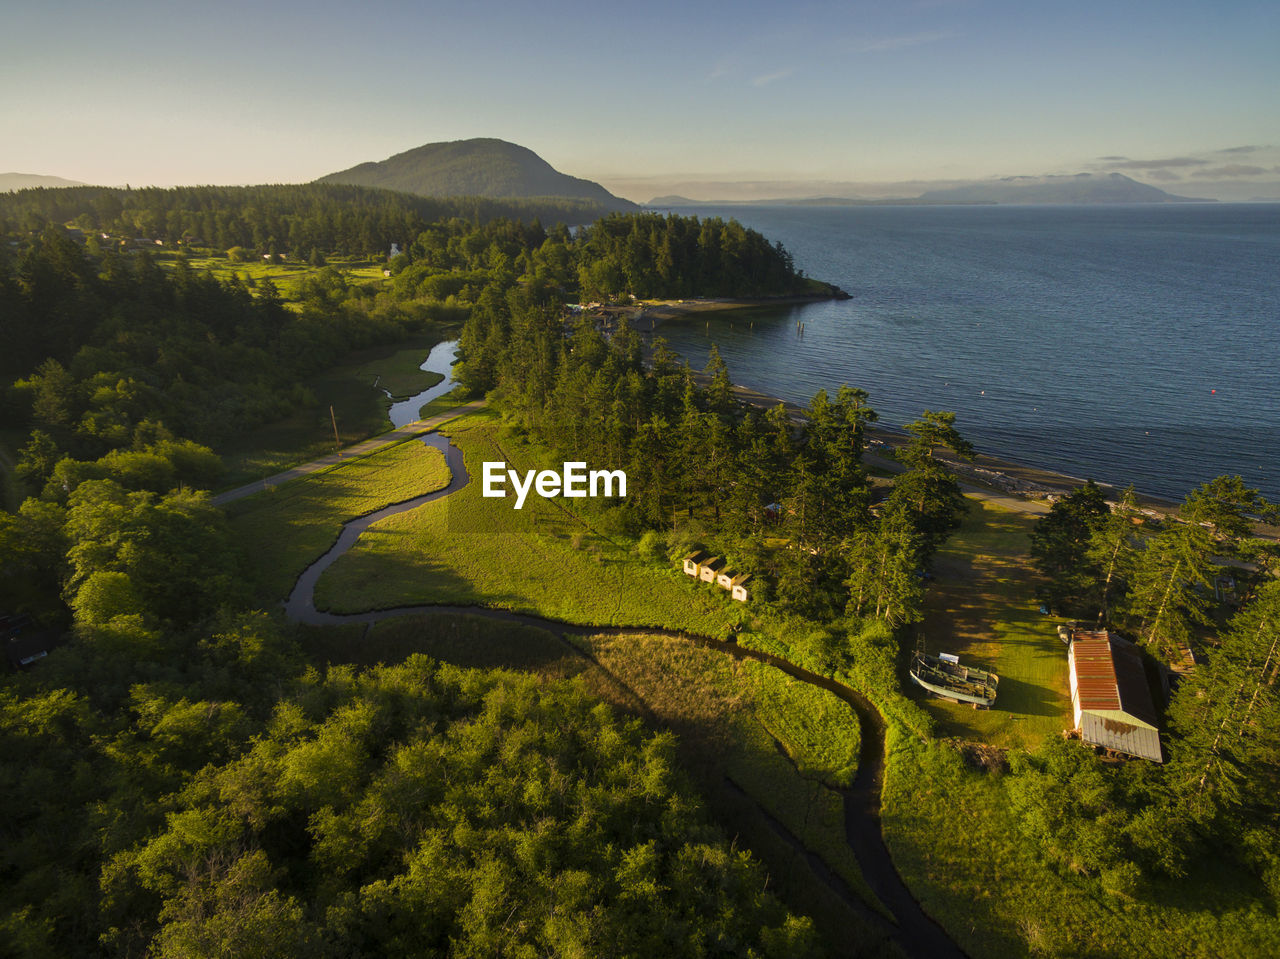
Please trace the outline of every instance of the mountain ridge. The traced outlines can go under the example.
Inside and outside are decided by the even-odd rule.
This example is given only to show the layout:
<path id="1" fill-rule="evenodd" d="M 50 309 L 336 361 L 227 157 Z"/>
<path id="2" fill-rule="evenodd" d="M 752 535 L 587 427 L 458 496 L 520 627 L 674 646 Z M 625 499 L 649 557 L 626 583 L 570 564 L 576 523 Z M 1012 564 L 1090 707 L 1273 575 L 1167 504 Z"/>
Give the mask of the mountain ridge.
<path id="1" fill-rule="evenodd" d="M 1082 173 L 1073 175 L 1019 176 L 957 184 L 924 191 L 916 195 L 864 197 L 835 195 L 729 200 L 696 200 L 679 194 L 655 197 L 646 203 L 649 207 L 739 205 L 793 206 L 969 205 L 1083 205 L 1208 202 L 1216 200 L 1178 196 L 1118 173 L 1105 175 Z"/>
<path id="2" fill-rule="evenodd" d="M 595 202 L 611 210 L 635 210 L 638 205 L 616 196 L 596 182 L 560 173 L 529 148 L 495 138 L 475 138 L 424 144 L 380 161 L 368 161 L 347 169 L 319 177 L 316 182 L 378 187 L 427 196 L 477 196 L 506 199 L 515 198 L 564 197 Z"/>
<path id="3" fill-rule="evenodd" d="M 10 172 L 0 174 L 0 192 L 12 192 L 25 189 L 40 188 L 55 188 L 79 186 L 85 186 L 85 183 L 56 176 Z"/>

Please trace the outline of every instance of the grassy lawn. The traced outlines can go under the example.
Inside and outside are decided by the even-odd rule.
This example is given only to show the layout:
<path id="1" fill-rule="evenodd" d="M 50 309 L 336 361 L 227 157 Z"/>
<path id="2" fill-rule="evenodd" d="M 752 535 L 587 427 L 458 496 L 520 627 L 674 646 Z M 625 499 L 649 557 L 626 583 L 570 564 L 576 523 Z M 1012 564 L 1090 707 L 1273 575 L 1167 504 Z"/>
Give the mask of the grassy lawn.
<path id="1" fill-rule="evenodd" d="M 964 663 L 995 671 L 1001 677 L 996 707 L 986 711 L 946 702 L 913 688 L 909 691 L 937 718 L 939 735 L 961 737 L 1004 747 L 1019 745 L 1032 748 L 1046 736 L 1071 726 L 1068 672 L 1065 648 L 1056 636 L 1056 621 L 1040 614 L 1034 594 L 1035 579 L 1030 566 L 1028 536 L 1036 518 L 970 499 L 970 510 L 960 529 L 935 558 L 935 576 L 926 596 L 926 615 L 921 627 L 929 652 L 945 651 L 959 655 Z"/>
<path id="2" fill-rule="evenodd" d="M 445 430 L 463 450 L 472 483 L 454 495 L 377 523 L 319 579 L 316 607 L 338 613 L 427 603 L 495 606 L 585 625 L 646 626 L 688 630 L 714 636 L 726 635 L 739 621 L 744 611 L 718 590 L 698 589 L 678 570 L 660 568 L 634 554 L 630 540 L 603 536 L 557 501 L 531 495 L 519 511 L 513 509 L 513 499 L 486 499 L 481 496 L 482 461 L 501 460 L 520 471 L 533 467 L 533 451 L 515 441 L 499 440 L 497 423 L 488 412 L 457 420 Z"/>
<path id="3" fill-rule="evenodd" d="M 1157 883 L 1129 897 L 1104 894 L 1095 883 L 1059 874 L 1042 864 L 1020 834 L 1000 776 L 965 769 L 954 749 L 922 743 L 890 730 L 882 812 L 885 837 L 901 875 L 924 905 L 975 959 L 1034 955 L 1070 957 L 1266 957 L 1280 955 L 1280 924 L 1274 906 L 1254 879 L 1221 865 L 1217 859 L 1202 862 L 1183 880 Z"/>
<path id="4" fill-rule="evenodd" d="M 228 509 L 232 527 L 242 546 L 256 585 L 255 599 L 268 606 L 285 598 L 302 571 L 334 543 L 344 522 L 390 504 L 403 501 L 448 485 L 450 475 L 441 452 L 411 440 L 359 459 L 351 460 L 324 472 L 309 475 L 232 504 Z"/>
<path id="5" fill-rule="evenodd" d="M 429 388 L 443 377 L 416 369 L 439 339 L 425 336 L 352 354 L 348 362 L 321 375 L 306 385 L 312 399 L 287 417 L 248 432 L 217 450 L 226 465 L 225 488 L 233 488 L 334 451 L 332 405 L 343 446 L 391 429 L 387 414 L 389 400 L 373 383 L 378 380 L 394 394 L 402 388 L 408 395 Z"/>

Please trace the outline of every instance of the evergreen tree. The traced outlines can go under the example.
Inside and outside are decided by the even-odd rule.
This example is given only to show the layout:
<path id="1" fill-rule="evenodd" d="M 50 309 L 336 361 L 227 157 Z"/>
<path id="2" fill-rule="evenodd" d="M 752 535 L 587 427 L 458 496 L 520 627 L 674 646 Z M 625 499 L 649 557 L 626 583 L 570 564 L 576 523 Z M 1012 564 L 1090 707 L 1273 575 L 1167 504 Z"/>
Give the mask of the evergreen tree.
<path id="1" fill-rule="evenodd" d="M 1098 572 L 1089 565 L 1086 556 L 1091 538 L 1110 512 L 1102 492 L 1093 482 L 1089 481 L 1053 504 L 1049 513 L 1038 521 L 1030 536 L 1030 554 L 1038 570 L 1048 581 L 1037 588 L 1037 595 L 1048 607 L 1078 616 L 1091 615 Z"/>

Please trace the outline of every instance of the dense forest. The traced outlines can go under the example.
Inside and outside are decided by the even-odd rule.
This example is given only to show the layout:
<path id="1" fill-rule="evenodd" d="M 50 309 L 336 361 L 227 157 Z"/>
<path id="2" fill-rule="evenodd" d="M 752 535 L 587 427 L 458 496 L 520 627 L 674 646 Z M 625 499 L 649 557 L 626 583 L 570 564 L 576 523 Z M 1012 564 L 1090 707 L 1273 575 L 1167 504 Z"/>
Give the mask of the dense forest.
<path id="1" fill-rule="evenodd" d="M 24 190 L 0 195 L 0 234 L 37 233 L 48 225 L 70 224 L 81 231 L 104 233 L 119 240 L 145 239 L 223 250 L 238 246 L 265 254 L 288 254 L 299 260 L 314 250 L 349 256 L 385 255 L 394 242 L 402 246 L 432 224 L 457 217 L 476 225 L 498 219 L 586 224 L 609 212 L 608 207 L 590 201 L 561 198 L 529 200 L 476 197 L 425 197 L 369 187 L 315 183 L 239 187 L 205 186 L 169 188 L 80 187 Z"/>
<path id="2" fill-rule="evenodd" d="M 907 427 L 894 478 L 871 477 L 863 458 L 875 412 L 860 389 L 819 392 L 804 410 L 741 405 L 718 353 L 696 373 L 657 340 L 646 344 L 621 315 L 568 310 L 567 302 L 670 296 L 778 296 L 814 291 L 783 249 L 735 223 L 651 215 L 611 216 L 578 230 L 453 205 L 435 215 L 374 191 L 306 187 L 156 191 L 28 191 L 0 200 L 9 240 L 0 249 L 0 341 L 5 342 L 2 425 L 15 444 L 23 503 L 0 517 L 0 613 L 28 613 L 69 642 L 36 668 L 0 683 L 0 933 L 19 955 L 216 955 L 254 948 L 259 955 L 598 953 L 619 942 L 633 955 L 806 955 L 816 949 L 812 929 L 769 896 L 758 868 L 714 831 L 672 764 L 671 744 L 584 700 L 577 688 L 414 662 L 362 672 L 309 666 L 291 635 L 268 615 L 248 610 L 244 567 L 223 515 L 203 492 L 219 482 L 218 443 L 309 401 L 307 379 L 358 347 L 461 326 L 461 384 L 499 408 L 511 429 L 554 452 L 629 473 L 627 499 L 580 504 L 603 529 L 632 538 L 639 554 L 663 560 L 704 545 L 754 574 L 759 607 L 797 624 L 828 668 L 856 677 L 892 721 L 924 737 L 930 728 L 898 693 L 897 642 L 921 616 L 929 566 L 966 509 L 951 463 L 973 455 L 950 413 L 927 411 Z M 1056 504 L 1033 538 L 1049 606 L 1133 637 L 1152 661 L 1176 662 L 1194 644 L 1201 662 L 1172 692 L 1167 765 L 1110 763 L 1063 739 L 1010 758 L 1009 791 L 1027 840 L 1062 874 L 1126 896 L 1210 853 L 1248 868 L 1274 897 L 1280 893 L 1278 638 L 1277 553 L 1251 536 L 1251 517 L 1269 507 L 1239 481 L 1224 477 L 1191 493 L 1179 520 L 1156 520 L 1087 486 Z M 269 253 L 274 240 L 300 253 L 386 252 L 390 239 L 403 245 L 385 280 L 358 284 L 337 267 L 316 267 L 287 302 L 269 282 L 213 277 L 179 255 L 167 260 L 67 233 L 67 221 L 101 232 L 174 237 L 130 218 L 144 210 L 182 237 Z M 321 211 L 356 196 L 340 218 Z"/>
<path id="3" fill-rule="evenodd" d="M 643 734 L 571 686 L 412 662 L 378 671 L 315 670 L 283 627 L 248 609 L 244 565 L 222 514 L 203 492 L 219 481 L 218 442 L 305 401 L 307 378 L 360 345 L 395 341 L 492 300 L 540 311 L 575 290 L 588 263 L 584 237 L 526 221 L 448 217 L 419 230 L 384 282 L 362 287 L 334 267 L 316 269 L 287 303 L 269 282 L 214 278 L 179 256 L 161 266 L 149 252 L 79 241 L 55 222 L 12 232 L 0 265 L 0 333 L 7 344 L 3 428 L 22 439 L 14 477 L 28 495 L 16 512 L 0 514 L 0 614 L 34 617 L 36 628 L 66 633 L 67 643 L 36 668 L 0 683 L 0 934 L 18 955 L 499 955 L 535 952 L 787 956 L 817 954 L 814 932 L 767 893 L 760 867 L 713 828 L 674 764 L 670 737 Z"/>

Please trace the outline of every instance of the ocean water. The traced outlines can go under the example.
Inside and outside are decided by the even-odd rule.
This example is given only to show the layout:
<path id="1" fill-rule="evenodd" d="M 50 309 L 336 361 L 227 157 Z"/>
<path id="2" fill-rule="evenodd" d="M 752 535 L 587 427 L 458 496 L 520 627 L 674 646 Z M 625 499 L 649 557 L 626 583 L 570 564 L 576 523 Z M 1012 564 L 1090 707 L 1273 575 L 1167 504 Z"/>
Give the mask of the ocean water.
<path id="1" fill-rule="evenodd" d="M 958 428 L 982 452 L 1179 500 L 1193 487 L 1220 474 L 1238 474 L 1273 500 L 1280 500 L 1280 205 L 1191 204 L 1112 207 L 697 207 L 674 212 L 736 219 L 785 245 L 806 274 L 840 285 L 853 299 L 690 318 L 664 324 L 659 334 L 700 369 L 714 341 L 737 383 L 803 404 L 821 387 L 831 391 L 845 383 L 865 389 L 884 426 L 898 428 L 927 409 L 956 411 Z"/>

